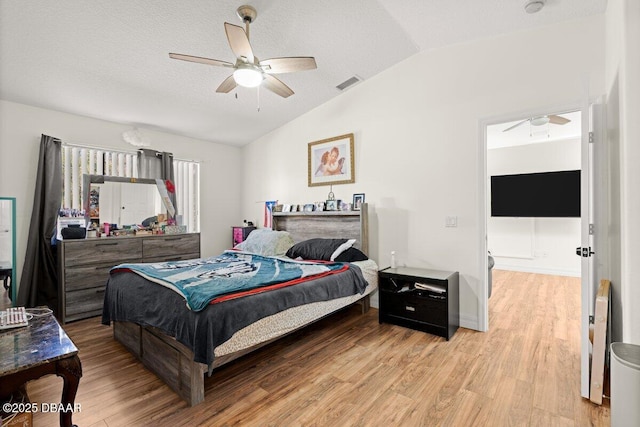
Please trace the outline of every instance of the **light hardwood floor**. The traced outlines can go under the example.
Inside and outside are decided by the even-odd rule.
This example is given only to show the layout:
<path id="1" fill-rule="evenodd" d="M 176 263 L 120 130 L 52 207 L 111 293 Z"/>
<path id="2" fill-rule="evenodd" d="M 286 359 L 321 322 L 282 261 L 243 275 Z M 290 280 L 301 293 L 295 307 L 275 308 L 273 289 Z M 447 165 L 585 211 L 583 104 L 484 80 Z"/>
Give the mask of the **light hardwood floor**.
<path id="1" fill-rule="evenodd" d="M 500 426 L 504 425 L 545 426 L 606 426 L 610 424 L 609 403 L 597 406 L 580 397 L 579 279 L 494 270 L 493 295 L 490 300 L 490 332 L 483 333 L 461 328 L 450 341 L 424 333 L 387 324 L 379 325 L 375 308 L 362 316 L 356 308 L 343 311 L 223 368 L 206 381 L 206 402 L 190 408 L 112 339 L 111 328 L 99 325 L 99 318 L 67 324 L 65 329 L 79 348 L 84 371 L 76 400 L 82 411 L 74 415 L 74 422 L 82 427 L 231 425 L 248 426 Z M 53 375 L 28 383 L 28 393 L 33 402 L 54 402 L 60 398 L 62 381 Z M 35 426 L 57 425 L 57 414 L 39 414 L 34 417 Z"/>

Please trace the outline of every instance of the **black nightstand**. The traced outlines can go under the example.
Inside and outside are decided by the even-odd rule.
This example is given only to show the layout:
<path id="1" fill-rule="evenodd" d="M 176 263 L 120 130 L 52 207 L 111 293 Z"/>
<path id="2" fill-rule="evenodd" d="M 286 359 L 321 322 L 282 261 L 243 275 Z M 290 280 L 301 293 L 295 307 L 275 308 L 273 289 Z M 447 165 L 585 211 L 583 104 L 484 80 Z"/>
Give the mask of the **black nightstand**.
<path id="1" fill-rule="evenodd" d="M 391 323 L 430 333 L 450 339 L 459 327 L 459 272 L 453 272 L 404 267 L 390 268 L 379 271 L 379 322 Z"/>

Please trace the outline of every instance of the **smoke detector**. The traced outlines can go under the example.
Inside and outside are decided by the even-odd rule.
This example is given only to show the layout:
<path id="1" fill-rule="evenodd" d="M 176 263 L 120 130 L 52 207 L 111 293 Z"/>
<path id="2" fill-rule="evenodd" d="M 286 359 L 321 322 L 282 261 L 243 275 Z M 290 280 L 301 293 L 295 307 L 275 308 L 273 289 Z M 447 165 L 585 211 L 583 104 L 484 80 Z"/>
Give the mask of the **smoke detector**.
<path id="1" fill-rule="evenodd" d="M 544 6 L 546 2 L 546 0 L 527 0 L 524 7 L 526 13 L 531 14 L 539 12 Z"/>

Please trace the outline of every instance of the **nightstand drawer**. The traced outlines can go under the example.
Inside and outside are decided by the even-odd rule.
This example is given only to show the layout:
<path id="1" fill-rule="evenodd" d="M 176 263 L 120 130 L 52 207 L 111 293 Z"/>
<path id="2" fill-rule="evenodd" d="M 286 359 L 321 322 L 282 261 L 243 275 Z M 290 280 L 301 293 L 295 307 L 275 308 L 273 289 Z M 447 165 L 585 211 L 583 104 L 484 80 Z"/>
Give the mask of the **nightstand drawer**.
<path id="1" fill-rule="evenodd" d="M 413 291 L 398 293 L 384 292 L 384 296 L 380 299 L 381 308 L 386 315 L 395 316 L 418 321 L 432 323 L 441 326 L 446 327 L 447 323 L 447 306 L 446 301 L 439 296 L 433 297 L 429 295 L 420 296 Z"/>

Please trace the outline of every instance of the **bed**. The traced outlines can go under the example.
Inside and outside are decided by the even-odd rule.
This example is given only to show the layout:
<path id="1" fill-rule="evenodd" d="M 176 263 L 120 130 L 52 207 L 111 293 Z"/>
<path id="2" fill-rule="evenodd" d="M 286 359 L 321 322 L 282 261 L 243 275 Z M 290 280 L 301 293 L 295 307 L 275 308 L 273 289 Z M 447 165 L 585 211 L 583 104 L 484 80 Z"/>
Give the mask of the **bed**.
<path id="1" fill-rule="evenodd" d="M 124 271 L 112 275 L 107 285 L 103 315 L 103 324 L 113 324 L 114 338 L 122 344 L 182 398 L 192 406 L 204 400 L 204 378 L 213 370 L 297 330 L 352 304 L 360 304 L 364 314 L 369 308 L 369 297 L 377 288 L 377 265 L 372 259 L 348 262 L 344 271 L 297 284 L 209 305 L 201 311 L 189 310 L 182 296 L 165 286 L 160 286 L 137 274 Z M 349 240 L 352 248 L 366 254 L 368 250 L 368 234 L 367 207 L 365 203 L 360 211 L 273 213 L 273 230 L 286 233 L 296 245 L 292 250 L 315 238 Z"/>

